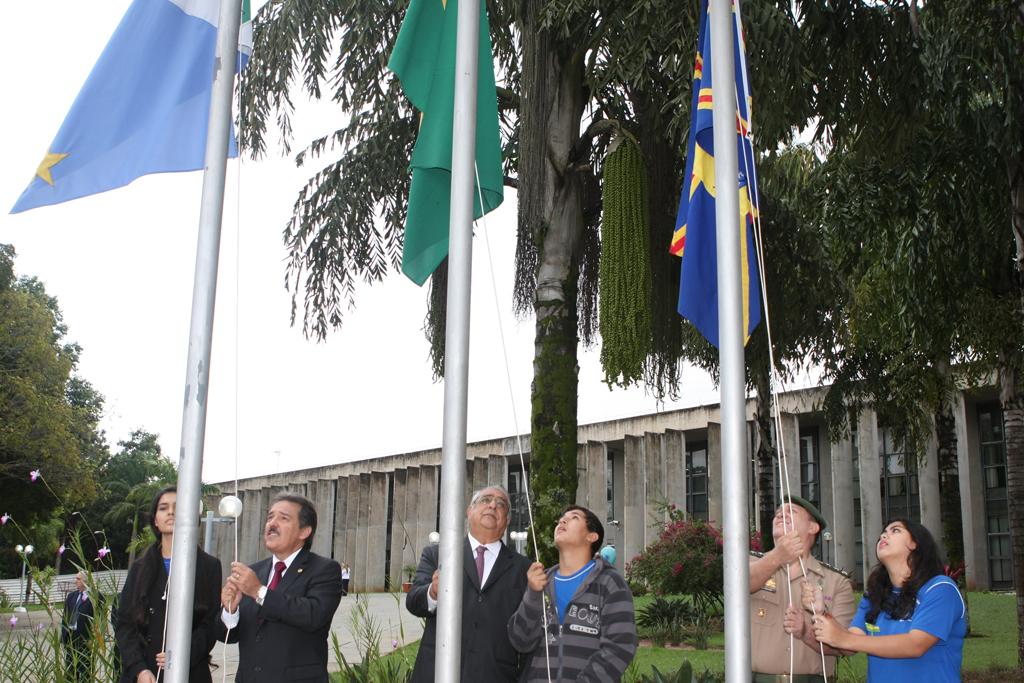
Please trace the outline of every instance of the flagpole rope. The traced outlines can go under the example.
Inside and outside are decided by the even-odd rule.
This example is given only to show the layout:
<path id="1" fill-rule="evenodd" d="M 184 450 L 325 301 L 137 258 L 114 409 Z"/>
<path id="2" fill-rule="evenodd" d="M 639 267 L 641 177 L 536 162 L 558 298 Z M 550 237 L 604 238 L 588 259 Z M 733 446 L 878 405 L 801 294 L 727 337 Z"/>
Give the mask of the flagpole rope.
<path id="1" fill-rule="evenodd" d="M 540 553 L 536 535 L 536 527 L 533 516 L 531 499 L 524 453 L 515 404 L 515 399 L 505 337 L 501 320 L 501 308 L 495 276 L 486 214 L 482 213 L 480 220 L 485 243 L 496 316 L 512 413 L 513 425 L 522 475 L 523 487 L 526 499 L 530 533 L 533 542 L 535 559 L 540 563 Z M 549 644 L 548 605 L 546 589 L 542 594 L 542 614 L 548 683 L 552 681 L 551 674 Z M 474 159 L 474 171 L 481 211 L 485 207 L 477 165 Z"/>
<path id="2" fill-rule="evenodd" d="M 238 499 L 239 487 L 239 387 L 240 363 L 239 359 L 240 337 L 241 259 L 241 245 L 242 177 L 243 155 L 241 147 L 241 132 L 244 119 L 241 115 L 242 95 L 242 82 L 240 76 L 235 90 L 235 109 L 239 114 L 236 132 L 238 148 L 235 170 L 236 202 L 235 225 L 235 269 L 234 334 L 234 365 L 233 466 L 234 470 L 233 495 Z M 238 562 L 239 550 L 238 516 L 234 516 L 231 523 L 233 535 L 232 554 L 233 562 Z M 228 640 L 232 627 L 226 627 L 224 641 L 222 647 L 222 683 L 227 683 L 227 658 Z M 236 49 L 236 77 L 241 75 L 242 63 L 241 50 Z M 240 6 L 239 26 L 243 23 L 245 3 Z"/>
<path id="3" fill-rule="evenodd" d="M 781 415 L 778 397 L 781 380 L 776 369 L 768 304 L 761 219 L 759 205 L 757 168 L 752 157 L 753 147 L 752 135 L 753 119 L 747 68 L 744 49 L 739 49 L 740 69 L 742 92 L 735 92 L 738 112 L 739 97 L 743 97 L 743 103 L 748 105 L 748 121 L 744 135 L 750 138 L 750 154 L 746 144 L 740 144 L 744 166 L 748 179 L 746 186 L 749 201 L 754 208 L 753 217 L 757 259 L 766 329 L 770 371 L 769 380 L 773 418 L 775 425 L 776 440 L 779 446 L 779 460 L 780 490 L 783 496 L 783 532 L 787 533 L 796 526 L 787 516 L 787 504 L 792 507 L 792 494 L 789 476 L 788 459 L 782 427 Z M 740 1 L 734 0 L 733 4 L 734 10 L 733 15 L 737 41 L 744 41 Z M 791 564 L 786 566 L 788 604 L 793 607 Z M 828 675 L 823 643 L 819 641 L 818 648 L 822 666 L 823 680 L 828 683 Z M 790 680 L 792 681 L 794 666 L 794 635 L 790 633 Z M 807 582 L 808 576 L 803 556 L 798 558 L 803 579 Z M 818 616 L 817 607 L 812 600 L 812 614 Z"/>

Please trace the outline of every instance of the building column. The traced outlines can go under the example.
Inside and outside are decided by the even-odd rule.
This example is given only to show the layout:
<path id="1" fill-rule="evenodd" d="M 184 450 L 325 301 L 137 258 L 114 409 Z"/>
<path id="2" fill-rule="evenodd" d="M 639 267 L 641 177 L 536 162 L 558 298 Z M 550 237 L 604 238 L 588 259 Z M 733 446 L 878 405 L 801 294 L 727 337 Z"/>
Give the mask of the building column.
<path id="1" fill-rule="evenodd" d="M 645 531 L 644 544 L 645 548 L 658 539 L 663 527 L 666 517 L 663 506 L 667 504 L 667 499 L 665 489 L 665 464 L 663 439 L 661 434 L 649 432 L 644 433 L 645 487 Z"/>
<path id="2" fill-rule="evenodd" d="M 832 546 L 834 550 L 831 561 L 834 565 L 852 574 L 856 566 L 856 541 L 855 534 L 853 476 L 854 478 L 852 440 L 845 436 L 841 441 L 830 444 L 831 473 L 831 487 L 833 506 L 831 517 L 826 517 L 832 534 Z"/>
<path id="3" fill-rule="evenodd" d="M 990 590 L 990 575 L 988 561 L 984 492 L 981 473 L 980 450 L 976 422 L 968 420 L 966 400 L 963 392 L 958 392 L 952 400 L 957 440 L 958 474 L 960 487 L 964 542 L 964 560 L 966 568 L 966 585 L 969 590 Z"/>
<path id="4" fill-rule="evenodd" d="M 863 408 L 857 420 L 858 438 L 858 457 L 860 484 L 862 542 L 862 560 L 866 579 L 877 560 L 875 551 L 877 538 L 882 529 L 882 504 L 880 487 L 881 471 L 881 464 L 879 456 L 879 438 L 877 421 L 875 412 L 869 408 Z"/>
<path id="5" fill-rule="evenodd" d="M 391 589 L 395 591 L 404 579 L 402 569 L 407 563 L 405 557 L 406 548 L 411 542 L 407 530 L 407 515 L 406 511 L 407 497 L 407 481 L 408 473 L 406 469 L 396 469 L 392 474 L 393 480 L 391 540 L 390 557 L 390 564 L 387 568 Z"/>
<path id="6" fill-rule="evenodd" d="M 363 592 L 367 590 L 368 582 L 367 566 L 368 548 L 370 541 L 368 530 L 370 522 L 370 515 L 373 504 L 373 494 L 370 473 L 361 473 L 356 477 L 352 477 L 358 481 L 358 506 L 356 512 L 355 541 L 353 561 L 351 563 L 351 584 L 355 592 Z"/>
<path id="7" fill-rule="evenodd" d="M 473 491 L 481 490 L 489 485 L 488 476 L 489 478 L 489 458 L 482 456 L 474 458 L 473 481 L 472 480 Z"/>
<path id="8" fill-rule="evenodd" d="M 346 517 L 348 513 L 348 477 L 338 477 L 334 483 L 335 492 L 334 499 L 334 540 L 331 551 L 331 556 L 339 562 L 345 562 L 345 537 L 348 530 L 348 525 Z"/>
<path id="9" fill-rule="evenodd" d="M 625 434 L 624 442 L 623 517 L 620 528 L 622 549 L 626 561 L 640 554 L 644 548 L 645 506 L 644 493 L 645 488 L 644 465 L 643 438 Z"/>
<path id="10" fill-rule="evenodd" d="M 782 432 L 780 442 L 784 447 L 786 456 L 786 461 L 783 473 L 787 477 L 789 490 L 781 492 L 799 496 L 801 492 L 800 459 L 799 444 L 799 422 L 798 415 L 790 413 L 781 413 L 779 417 L 781 424 Z"/>
<path id="11" fill-rule="evenodd" d="M 586 446 L 586 457 L 585 488 L 584 494 L 586 502 L 582 504 L 593 511 L 603 523 L 609 519 L 614 519 L 614 512 L 608 509 L 607 490 L 609 473 L 608 464 L 607 448 L 605 443 L 597 441 L 590 441 Z"/>
<path id="12" fill-rule="evenodd" d="M 387 534 L 387 518 L 389 502 L 388 491 L 388 472 L 371 472 L 370 477 L 370 492 L 366 536 L 366 563 L 364 571 L 364 579 L 361 590 L 377 592 L 385 590 Z"/>
<path id="13" fill-rule="evenodd" d="M 575 504 L 590 508 L 587 486 L 588 444 L 582 443 L 577 443 L 576 456 L 577 488 L 575 494 Z"/>
<path id="14" fill-rule="evenodd" d="M 419 504 L 421 467 L 410 467 L 406 470 L 406 516 L 405 521 L 408 538 L 403 551 L 403 566 L 409 564 L 417 565 L 426 541 L 420 534 Z"/>
<path id="15" fill-rule="evenodd" d="M 707 485 L 708 519 L 720 526 L 723 524 L 722 515 L 722 487 L 721 468 L 722 464 L 721 443 L 721 423 L 709 422 L 707 428 Z"/>
<path id="16" fill-rule="evenodd" d="M 344 551 L 339 561 L 349 564 L 350 572 L 354 572 L 358 544 L 357 531 L 359 524 L 358 519 L 361 499 L 360 494 L 360 483 L 358 474 L 354 474 L 347 477 L 345 482 L 346 490 L 345 542 Z"/>
<path id="17" fill-rule="evenodd" d="M 677 509 L 685 511 L 686 498 L 685 457 L 686 453 L 684 433 L 680 430 L 666 429 L 664 433 L 663 441 L 665 453 L 665 486 L 666 498 L 669 504 L 675 505 Z"/>
<path id="18" fill-rule="evenodd" d="M 943 535 L 939 483 L 938 450 L 937 436 L 933 425 L 931 431 L 926 442 L 922 456 L 918 462 L 918 487 L 921 519 L 922 523 L 931 533 L 938 543 L 940 554 L 945 560 L 945 547 L 942 541 Z"/>
<path id="19" fill-rule="evenodd" d="M 487 475 L 486 486 L 500 486 L 507 490 L 509 485 L 508 482 L 508 457 L 500 454 L 492 454 L 487 459 Z"/>
<path id="20" fill-rule="evenodd" d="M 429 543 L 429 534 L 433 531 L 439 531 L 437 522 L 438 508 L 438 486 L 439 466 L 435 465 L 420 466 L 420 472 L 418 508 L 419 548 L 421 549 Z"/>
<path id="21" fill-rule="evenodd" d="M 322 556 L 330 557 L 333 543 L 333 533 L 335 497 L 335 482 L 331 480 L 317 480 L 310 488 L 314 496 L 313 500 L 317 515 L 318 525 L 313 541 L 312 551 Z"/>

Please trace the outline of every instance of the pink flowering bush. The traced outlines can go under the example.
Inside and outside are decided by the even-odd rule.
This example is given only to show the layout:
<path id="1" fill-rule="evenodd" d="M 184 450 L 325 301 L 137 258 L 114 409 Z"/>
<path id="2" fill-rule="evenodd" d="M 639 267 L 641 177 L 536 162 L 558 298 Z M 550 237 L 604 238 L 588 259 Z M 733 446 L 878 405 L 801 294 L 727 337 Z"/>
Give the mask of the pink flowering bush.
<path id="1" fill-rule="evenodd" d="M 631 584 L 659 595 L 674 594 L 691 596 L 696 602 L 720 602 L 723 589 L 723 562 L 722 531 L 715 523 L 687 518 L 684 512 L 672 505 L 666 507 L 669 518 L 656 541 L 648 546 L 642 553 L 627 564 L 625 573 Z M 760 550 L 759 538 L 756 533 L 750 533 L 750 549 Z"/>

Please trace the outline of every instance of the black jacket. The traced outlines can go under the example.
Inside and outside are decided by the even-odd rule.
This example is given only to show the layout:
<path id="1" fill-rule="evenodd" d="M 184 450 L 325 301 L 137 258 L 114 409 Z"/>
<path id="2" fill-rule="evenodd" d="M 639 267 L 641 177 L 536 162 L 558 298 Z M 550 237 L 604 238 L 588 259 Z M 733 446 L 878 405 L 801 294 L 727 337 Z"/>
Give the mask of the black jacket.
<path id="1" fill-rule="evenodd" d="M 328 637 L 332 620 L 341 598 L 341 569 L 338 563 L 304 549 L 296 557 L 274 590 L 268 590 L 262 608 L 250 596 L 243 596 L 239 606 L 239 625 L 228 633 L 220 618 L 218 639 L 239 643 L 239 664 L 235 682 L 240 683 L 279 683 L 285 681 L 327 682 Z M 271 572 L 272 558 L 267 558 L 250 566 L 261 582 L 267 582 Z"/>
<path id="2" fill-rule="evenodd" d="M 464 543 L 462 636 L 461 653 L 461 680 L 491 683 L 516 682 L 522 669 L 522 658 L 511 646 L 507 632 L 508 621 L 518 607 L 527 584 L 526 575 L 530 560 L 503 545 L 485 584 L 481 590 L 473 555 L 467 538 Z M 424 548 L 412 587 L 406 598 L 407 609 L 414 615 L 426 618 L 426 624 L 410 683 L 428 683 L 434 681 L 434 667 L 436 640 L 436 615 L 428 610 L 427 593 L 431 584 L 433 573 L 438 566 L 438 546 L 431 545 Z"/>
<path id="3" fill-rule="evenodd" d="M 65 643 L 72 638 L 78 640 L 87 639 L 94 615 L 93 600 L 89 597 L 79 605 L 79 599 L 83 592 L 76 590 L 68 594 L 65 600 L 64 615 L 61 625 L 61 641 Z M 76 604 L 78 607 L 76 616 L 75 612 Z"/>
<path id="4" fill-rule="evenodd" d="M 156 674 L 156 655 L 164 649 L 163 638 L 166 609 L 165 593 L 167 578 L 160 552 L 147 552 L 130 567 L 119 601 L 115 625 L 115 635 L 121 662 L 120 683 L 134 683 L 139 672 L 147 668 Z M 189 683 L 212 683 L 210 668 L 210 653 L 216 641 L 216 627 L 220 613 L 221 564 L 217 559 L 197 548 L 196 559 L 196 583 L 194 601 L 208 608 L 193 610 Z M 143 594 L 142 605 L 145 621 L 140 627 L 135 620 L 136 609 L 135 586 L 140 580 L 145 563 L 149 563 L 150 575 L 155 577 Z"/>

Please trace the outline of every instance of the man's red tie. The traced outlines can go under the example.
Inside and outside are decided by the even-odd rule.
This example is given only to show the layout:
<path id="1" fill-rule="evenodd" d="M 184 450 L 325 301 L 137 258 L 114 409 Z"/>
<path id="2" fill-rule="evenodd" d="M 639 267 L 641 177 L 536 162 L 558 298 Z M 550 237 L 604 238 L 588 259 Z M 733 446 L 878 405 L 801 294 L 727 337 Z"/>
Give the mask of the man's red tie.
<path id="1" fill-rule="evenodd" d="M 286 568 L 286 564 L 282 561 L 277 561 L 274 567 L 274 574 L 268 587 L 269 590 L 274 590 L 279 583 Z"/>
<path id="2" fill-rule="evenodd" d="M 481 586 L 483 585 L 484 573 L 484 554 L 486 551 L 486 546 L 482 545 L 482 544 L 477 546 L 476 553 L 476 566 Z"/>

